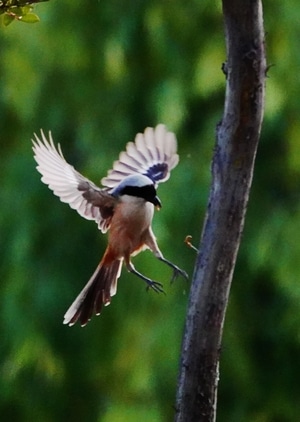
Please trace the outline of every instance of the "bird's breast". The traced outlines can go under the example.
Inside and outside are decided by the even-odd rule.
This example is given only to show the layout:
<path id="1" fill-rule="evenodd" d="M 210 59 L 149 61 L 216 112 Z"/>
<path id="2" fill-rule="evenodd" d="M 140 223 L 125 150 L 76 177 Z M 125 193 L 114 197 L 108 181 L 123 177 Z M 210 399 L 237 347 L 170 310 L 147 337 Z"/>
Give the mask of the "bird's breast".
<path id="1" fill-rule="evenodd" d="M 132 253 L 138 249 L 143 247 L 144 240 L 152 221 L 154 210 L 154 205 L 140 198 L 133 197 L 128 195 L 124 195 L 115 208 L 110 227 L 109 240 L 110 247 L 114 249 L 119 256 L 122 256 L 126 253 Z"/>

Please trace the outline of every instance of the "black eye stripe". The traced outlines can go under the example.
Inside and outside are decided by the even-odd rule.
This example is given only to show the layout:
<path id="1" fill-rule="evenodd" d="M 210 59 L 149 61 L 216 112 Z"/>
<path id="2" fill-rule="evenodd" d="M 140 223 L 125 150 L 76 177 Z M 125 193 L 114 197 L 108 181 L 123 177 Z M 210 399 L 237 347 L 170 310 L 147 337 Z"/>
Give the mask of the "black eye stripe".
<path id="1" fill-rule="evenodd" d="M 156 195 L 156 190 L 153 184 L 149 185 L 143 186 L 142 187 L 130 186 L 126 186 L 121 190 L 120 195 L 127 195 L 139 197 L 151 202 Z"/>

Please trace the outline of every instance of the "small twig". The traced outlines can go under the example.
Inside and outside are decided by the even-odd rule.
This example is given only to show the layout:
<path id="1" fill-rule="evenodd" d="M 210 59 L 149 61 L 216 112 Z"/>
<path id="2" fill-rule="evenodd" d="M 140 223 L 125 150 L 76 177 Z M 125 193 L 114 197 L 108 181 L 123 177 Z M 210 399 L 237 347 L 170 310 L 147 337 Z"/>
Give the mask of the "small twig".
<path id="1" fill-rule="evenodd" d="M 191 243 L 192 237 L 191 235 L 187 235 L 184 240 L 184 243 L 189 247 L 197 252 L 199 252 L 199 250 Z"/>
<path id="2" fill-rule="evenodd" d="M 0 0 L 0 9 L 8 9 L 14 7 L 22 7 L 28 5 L 30 5 L 47 1 L 49 0 L 2 0 L 2 1 Z"/>

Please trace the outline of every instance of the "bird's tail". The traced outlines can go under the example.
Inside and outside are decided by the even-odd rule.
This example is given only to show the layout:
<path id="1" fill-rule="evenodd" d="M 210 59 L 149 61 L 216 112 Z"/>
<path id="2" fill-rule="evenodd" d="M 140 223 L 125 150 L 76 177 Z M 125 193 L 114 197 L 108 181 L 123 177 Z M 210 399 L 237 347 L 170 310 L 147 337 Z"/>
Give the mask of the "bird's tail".
<path id="1" fill-rule="evenodd" d="M 122 259 L 117 259 L 107 263 L 101 261 L 91 278 L 64 315 L 64 324 L 73 325 L 79 320 L 82 326 L 85 326 L 91 318 L 93 314 L 100 315 L 103 305 L 106 306 L 110 304 L 111 296 L 116 295 L 117 285 L 117 279 L 119 278 L 121 271 Z"/>

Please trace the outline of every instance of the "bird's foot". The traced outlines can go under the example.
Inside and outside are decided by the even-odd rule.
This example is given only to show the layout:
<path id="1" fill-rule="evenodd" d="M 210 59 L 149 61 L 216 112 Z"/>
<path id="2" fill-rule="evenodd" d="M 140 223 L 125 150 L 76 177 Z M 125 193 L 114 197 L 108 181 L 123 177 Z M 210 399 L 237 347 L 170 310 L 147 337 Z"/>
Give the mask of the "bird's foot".
<path id="1" fill-rule="evenodd" d="M 151 279 L 145 276 L 139 272 L 135 269 L 132 263 L 129 263 L 127 266 L 128 270 L 143 280 L 147 283 L 147 290 L 151 289 L 155 291 L 157 293 L 165 293 L 163 289 L 163 285 L 161 283 L 154 281 Z"/>
<path id="2" fill-rule="evenodd" d="M 162 256 L 160 256 L 157 258 L 169 266 L 173 270 L 173 274 L 171 279 L 171 283 L 179 276 L 181 276 L 185 278 L 187 280 L 189 279 L 188 275 L 185 271 L 181 269 L 170 261 L 166 259 Z"/>
<path id="3" fill-rule="evenodd" d="M 147 290 L 151 289 L 158 293 L 165 293 L 163 289 L 163 287 L 162 283 L 158 282 L 149 279 L 145 282 L 147 282 Z"/>
<path id="4" fill-rule="evenodd" d="M 171 283 L 172 283 L 176 280 L 178 276 L 182 276 L 183 277 L 187 280 L 189 279 L 188 274 L 183 270 L 173 264 L 175 266 L 172 266 L 173 270 L 173 274 L 171 279 Z"/>

